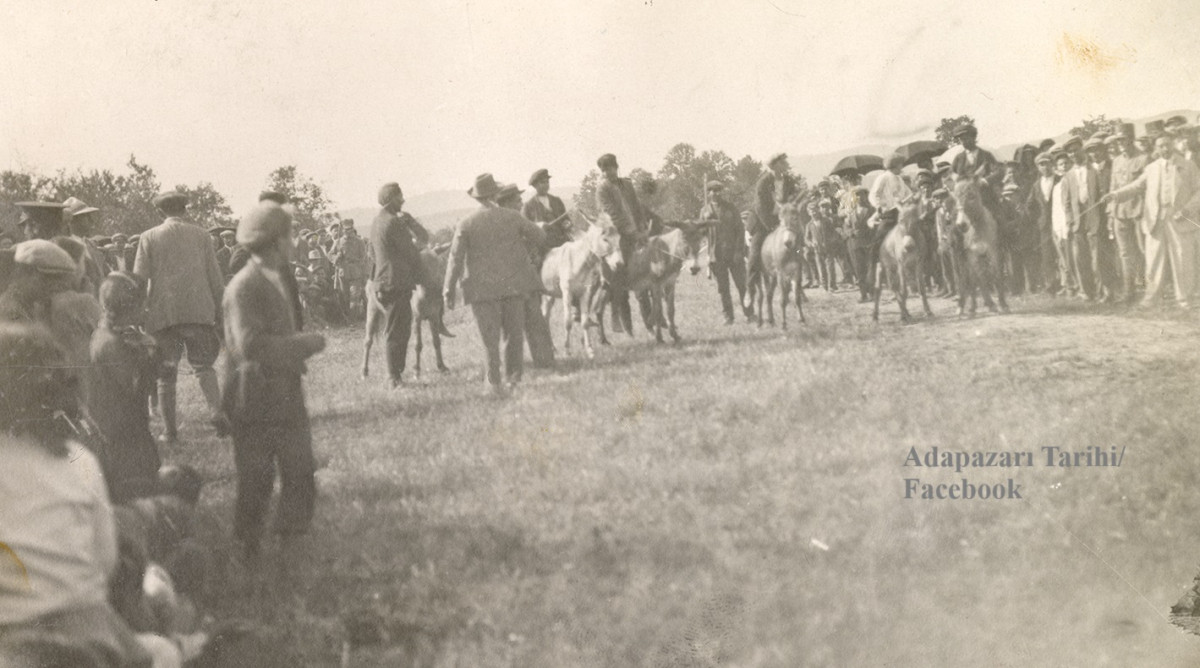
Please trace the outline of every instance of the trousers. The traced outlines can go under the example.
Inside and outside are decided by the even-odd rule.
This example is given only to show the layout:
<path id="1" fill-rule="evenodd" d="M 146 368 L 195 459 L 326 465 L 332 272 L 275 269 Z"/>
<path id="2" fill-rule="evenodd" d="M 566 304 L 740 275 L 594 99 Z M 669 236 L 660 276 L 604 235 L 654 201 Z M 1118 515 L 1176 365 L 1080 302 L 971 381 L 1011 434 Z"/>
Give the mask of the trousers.
<path id="1" fill-rule="evenodd" d="M 523 374 L 524 330 L 528 297 L 522 294 L 498 299 L 472 303 L 471 308 L 477 324 L 486 355 L 486 382 L 494 387 L 501 385 L 503 380 L 513 383 L 519 382 Z M 503 341 L 504 347 L 503 363 L 505 375 L 501 376 L 501 355 L 500 348 Z"/>
<path id="2" fill-rule="evenodd" d="M 734 285 L 739 295 L 738 305 L 743 303 L 745 294 L 746 270 L 744 259 L 740 255 L 726 261 L 712 262 L 711 267 L 716 282 L 724 316 L 727 321 L 733 320 L 734 316 L 733 304 L 730 289 L 730 282 Z"/>
<path id="3" fill-rule="evenodd" d="M 385 358 L 390 381 L 399 381 L 406 366 L 406 358 L 412 325 L 411 291 L 385 293 L 382 299 L 371 299 L 369 309 L 376 309 L 375 313 L 368 313 L 367 321 L 371 328 L 370 335 L 374 337 L 382 335 L 385 343 Z"/>
<path id="4" fill-rule="evenodd" d="M 275 518 L 275 532 L 282 535 L 304 534 L 311 524 L 315 503 L 315 466 L 308 418 L 305 414 L 302 420 L 285 423 L 234 421 L 231 428 L 237 476 L 237 496 L 235 504 L 234 534 L 240 541 L 257 544 L 264 532 L 264 520 L 272 493 L 277 470 L 281 481 L 281 491 Z"/>

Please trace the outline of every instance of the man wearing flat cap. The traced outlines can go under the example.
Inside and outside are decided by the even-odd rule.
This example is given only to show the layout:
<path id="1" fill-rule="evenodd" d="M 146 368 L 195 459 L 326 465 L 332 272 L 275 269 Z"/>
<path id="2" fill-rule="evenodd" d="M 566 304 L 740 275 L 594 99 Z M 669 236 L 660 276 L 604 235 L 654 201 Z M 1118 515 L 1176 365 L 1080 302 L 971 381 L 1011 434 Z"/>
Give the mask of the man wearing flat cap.
<path id="1" fill-rule="evenodd" d="M 561 199 L 549 193 L 550 177 L 548 170 L 543 168 L 534 172 L 529 179 L 529 185 L 535 189 L 535 194 L 524 204 L 521 212 L 526 218 L 539 225 L 547 235 L 546 250 L 556 247 L 571 241 L 570 230 L 571 220 L 566 214 L 566 207 Z"/>
<path id="2" fill-rule="evenodd" d="M 385 343 L 385 356 L 391 388 L 401 387 L 412 323 L 411 296 L 421 279 L 422 266 L 416 242 L 428 244 L 429 234 L 411 215 L 401 209 L 405 201 L 400 185 L 391 181 L 380 188 L 378 198 L 381 209 L 372 224 L 369 241 L 372 253 L 372 263 L 368 286 L 369 296 L 381 311 L 382 317 L 375 319 L 376 331 L 366 333 L 370 337 L 383 336 Z"/>
<path id="3" fill-rule="evenodd" d="M 107 275 L 107 263 L 103 253 L 90 238 L 96 227 L 96 219 L 99 209 L 89 206 L 75 197 L 71 197 L 64 201 L 64 217 L 68 234 L 84 245 L 85 249 L 84 267 L 85 289 L 95 295 L 103 278 Z"/>
<path id="4" fill-rule="evenodd" d="M 1143 199 L 1140 195 L 1134 195 L 1122 201 L 1108 203 L 1108 214 L 1119 257 L 1122 277 L 1122 292 L 1119 298 L 1130 304 L 1135 298 L 1134 290 L 1143 282 L 1145 273 L 1144 238 L 1140 230 L 1141 220 L 1144 214 Z M 1139 177 L 1148 163 L 1148 156 L 1137 148 L 1122 125 L 1123 131 L 1110 137 L 1105 143 L 1117 154 L 1112 159 L 1109 191 L 1115 191 L 1128 185 Z M 1131 124 L 1128 131 L 1132 131 Z"/>
<path id="5" fill-rule="evenodd" d="M 1044 152 L 1037 155 L 1034 160 L 1039 175 L 1026 193 L 1024 204 L 1028 220 L 1036 233 L 1037 247 L 1032 252 L 1032 257 L 1026 258 L 1028 263 L 1037 268 L 1043 292 L 1052 295 L 1057 293 L 1059 289 L 1057 262 L 1051 217 L 1052 213 L 1052 197 L 1058 177 L 1055 172 L 1053 159 L 1049 153 Z"/>
<path id="6" fill-rule="evenodd" d="M 649 237 L 651 214 L 640 202 L 633 184 L 629 179 L 620 177 L 617 159 L 613 154 L 604 154 L 596 162 L 603 176 L 596 191 L 597 207 L 601 215 L 609 218 L 619 233 L 619 248 L 622 261 L 621 267 L 613 273 L 611 281 L 611 299 L 613 306 L 613 318 L 626 333 L 632 335 L 632 316 L 626 283 L 626 264 L 633 254 L 637 246 L 646 242 Z"/>
<path id="7" fill-rule="evenodd" d="M 485 350 L 486 362 L 485 377 L 489 392 L 494 396 L 503 396 L 520 381 L 523 374 L 526 303 L 531 293 L 541 290 L 542 284 L 529 258 L 545 243 L 545 232 L 515 210 L 487 202 L 502 192 L 490 174 L 481 174 L 469 194 L 481 201 L 481 207 L 459 223 L 453 237 L 443 289 L 445 308 L 455 308 L 458 283 L 462 282 L 463 301 L 471 306 Z M 504 374 L 501 373 L 501 340 L 504 344 L 503 362 Z"/>
<path id="8" fill-rule="evenodd" d="M 997 212 L 999 199 L 999 190 L 1002 186 L 1005 172 L 1004 166 L 998 162 L 994 155 L 978 146 L 977 142 L 978 130 L 973 124 L 965 123 L 958 126 L 953 132 L 953 136 L 964 149 L 953 157 L 951 170 L 956 179 L 972 179 L 980 182 L 983 202 L 993 213 Z"/>
<path id="9" fill-rule="evenodd" d="M 236 240 L 236 233 L 235 229 L 227 227 L 214 228 L 220 244 L 220 246 L 215 252 L 220 268 L 227 284 L 232 277 L 233 273 L 230 268 L 230 262 L 233 252 L 237 245 Z"/>
<path id="10" fill-rule="evenodd" d="M 289 543 L 309 530 L 315 505 L 315 468 L 309 419 L 305 404 L 302 379 L 308 358 L 324 349 L 325 341 L 321 334 L 297 332 L 288 291 L 281 277 L 292 256 L 291 216 L 274 202 L 262 202 L 239 222 L 235 240 L 253 255 L 228 285 L 223 303 L 225 338 L 227 345 L 227 370 L 221 402 L 230 423 L 237 475 L 237 494 L 234 517 L 234 534 L 248 560 L 259 558 L 266 514 L 277 470 L 282 481 L 273 530 L 282 537 L 285 556 L 293 550 Z"/>
<path id="11" fill-rule="evenodd" d="M 780 152 L 770 156 L 767 162 L 767 168 L 759 178 L 755 186 L 754 214 L 749 219 L 751 229 L 747 230 L 750 234 L 748 265 L 748 291 L 747 298 L 752 302 L 757 279 L 761 272 L 761 250 L 763 242 L 768 234 L 779 225 L 778 208 L 793 199 L 797 194 L 795 181 L 791 175 L 786 153 Z"/>
<path id="12" fill-rule="evenodd" d="M 699 215 L 700 220 L 714 222 L 708 233 L 709 265 L 716 283 L 726 326 L 734 323 L 734 312 L 729 283 L 734 285 L 739 295 L 738 303 L 742 308 L 743 315 L 749 320 L 753 310 L 745 305 L 745 264 L 746 246 L 744 229 L 738 210 L 725 197 L 723 184 L 718 181 L 710 181 L 705 185 L 709 196 Z"/>
<path id="13" fill-rule="evenodd" d="M 158 383 L 159 404 L 165 426 L 164 441 L 173 442 L 177 440 L 176 388 L 179 363 L 185 351 L 208 406 L 213 424 L 222 424 L 217 376 L 213 366 L 220 352 L 219 309 L 225 285 L 209 235 L 197 225 L 187 219 L 187 197 L 183 192 L 172 191 L 158 195 L 153 202 L 164 221 L 140 236 L 133 272 L 148 284 L 145 329 L 155 340 L 161 355 Z"/>

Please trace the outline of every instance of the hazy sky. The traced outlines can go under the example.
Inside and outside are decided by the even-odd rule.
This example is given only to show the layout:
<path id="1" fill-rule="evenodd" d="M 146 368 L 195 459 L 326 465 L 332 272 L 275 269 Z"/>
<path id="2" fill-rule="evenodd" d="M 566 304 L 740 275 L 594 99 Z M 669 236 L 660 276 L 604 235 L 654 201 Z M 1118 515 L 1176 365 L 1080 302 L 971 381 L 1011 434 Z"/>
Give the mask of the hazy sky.
<path id="1" fill-rule="evenodd" d="M 212 181 L 238 211 L 247 207 L 273 168 L 291 163 L 326 186 L 339 208 L 370 205 L 381 182 L 397 179 L 409 194 L 448 188 L 466 189 L 481 170 L 522 184 L 536 167 L 548 167 L 559 185 L 575 185 L 603 151 L 617 154 L 625 171 L 637 165 L 656 170 L 665 151 L 680 140 L 733 155 L 824 152 L 873 141 L 896 143 L 929 133 L 940 117 L 966 113 L 976 117 L 984 144 L 996 145 L 1061 133 L 1087 114 L 1139 116 L 1200 103 L 1200 2 L 1107 0 L 968 2 L 816 2 L 809 0 L 509 0 L 367 1 L 263 0 L 212 3 L 189 0 L 74 2 L 41 0 L 0 5 L 6 35 L 0 42 L 0 169 L 121 168 L 130 152 L 156 169 L 165 185 Z M 1067 42 L 1098 46 L 1099 60 L 1079 59 Z"/>

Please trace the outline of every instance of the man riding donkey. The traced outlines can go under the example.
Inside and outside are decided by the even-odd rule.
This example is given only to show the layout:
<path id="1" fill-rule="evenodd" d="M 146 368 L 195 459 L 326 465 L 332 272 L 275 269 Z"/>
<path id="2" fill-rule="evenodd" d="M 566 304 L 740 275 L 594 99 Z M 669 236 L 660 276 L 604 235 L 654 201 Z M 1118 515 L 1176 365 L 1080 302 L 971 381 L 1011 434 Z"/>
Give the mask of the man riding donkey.
<path id="1" fill-rule="evenodd" d="M 755 204 L 747 221 L 747 231 L 750 235 L 750 243 L 748 263 L 747 298 L 743 306 L 747 309 L 754 299 L 755 285 L 762 285 L 762 245 L 767 235 L 779 225 L 779 208 L 794 199 L 797 190 L 795 181 L 791 175 L 786 153 L 779 152 L 771 156 L 767 164 L 768 169 L 759 178 L 755 187 Z"/>

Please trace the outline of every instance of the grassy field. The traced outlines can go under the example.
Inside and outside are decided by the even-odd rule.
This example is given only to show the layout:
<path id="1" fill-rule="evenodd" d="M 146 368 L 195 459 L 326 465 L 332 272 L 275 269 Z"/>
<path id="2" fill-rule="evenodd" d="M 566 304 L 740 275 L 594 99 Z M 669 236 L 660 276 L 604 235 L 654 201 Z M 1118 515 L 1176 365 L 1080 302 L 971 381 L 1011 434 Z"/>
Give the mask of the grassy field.
<path id="1" fill-rule="evenodd" d="M 332 331 L 329 349 L 312 362 L 307 387 L 317 450 L 328 463 L 318 474 L 318 516 L 301 564 L 293 575 L 274 572 L 277 547 L 267 549 L 267 573 L 256 580 L 235 575 L 213 603 L 214 617 L 257 620 L 283 636 L 302 659 L 291 665 L 337 665 L 347 611 L 373 609 L 385 621 L 386 642 L 354 651 L 354 666 L 1191 666 L 1200 662 L 1200 641 L 1168 625 L 1167 612 L 1200 568 L 1200 468 L 1197 316 L 1172 312 L 1133 313 L 1041 298 L 1013 299 L 1013 314 L 958 320 L 948 300 L 934 301 L 937 318 L 902 327 L 892 302 L 877 326 L 853 293 L 810 293 L 809 324 L 787 331 L 722 325 L 712 282 L 688 275 L 679 281 L 681 345 L 655 346 L 641 331 L 635 339 L 619 336 L 593 360 L 563 359 L 555 372 L 534 372 L 511 401 L 483 400 L 481 350 L 466 310 L 453 311 L 447 321 L 459 337 L 446 344 L 447 375 L 431 371 L 400 394 L 385 391 L 383 379 L 358 380 L 359 332 Z M 1091 445 L 1127 447 L 1121 468 L 913 469 L 902 466 L 909 447 L 960 450 L 1033 450 L 1049 445 L 1079 450 Z M 231 448 L 193 419 L 167 458 L 192 463 L 213 480 L 202 499 L 228 524 L 233 491 Z M 1017 481 L 1025 498 L 1013 501 L 921 501 L 903 499 L 906 476 L 937 483 Z M 200 416 L 197 387 L 181 380 L 185 416 Z"/>

